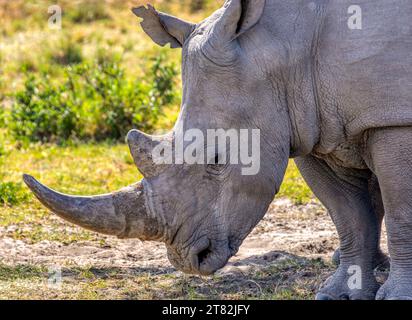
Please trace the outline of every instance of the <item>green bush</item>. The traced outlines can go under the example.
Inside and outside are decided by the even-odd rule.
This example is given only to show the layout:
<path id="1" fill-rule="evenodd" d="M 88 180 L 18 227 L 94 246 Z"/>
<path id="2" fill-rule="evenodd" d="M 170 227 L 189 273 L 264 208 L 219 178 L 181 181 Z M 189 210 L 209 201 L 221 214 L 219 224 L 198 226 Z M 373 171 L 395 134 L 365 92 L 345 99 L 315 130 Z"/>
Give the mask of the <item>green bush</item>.
<path id="1" fill-rule="evenodd" d="M 22 185 L 23 184 L 10 182 L 2 183 L 0 181 L 0 204 L 4 205 L 8 205 L 11 206 L 19 204 L 27 200 L 28 199 L 28 195 L 25 191 Z"/>
<path id="2" fill-rule="evenodd" d="M 67 93 L 64 85 L 56 86 L 52 86 L 47 77 L 37 78 L 31 76 L 25 81 L 24 90 L 15 94 L 15 102 L 11 111 L 11 120 L 9 124 L 11 130 L 15 137 L 21 140 L 36 141 L 45 142 L 66 140 L 71 137 L 77 127 L 79 118 L 72 100 Z"/>
<path id="3" fill-rule="evenodd" d="M 145 131 L 153 130 L 162 112 L 163 107 L 173 102 L 175 95 L 174 86 L 176 71 L 172 65 L 164 65 L 164 58 L 158 58 L 154 62 L 149 72 L 149 83 L 140 79 L 132 80 L 127 79 L 124 72 L 116 61 L 105 60 L 96 66 L 81 66 L 73 69 L 69 76 L 77 91 L 81 95 L 83 100 L 88 102 L 83 108 L 85 120 L 88 116 L 90 123 L 87 128 L 92 128 L 92 132 L 83 132 L 83 135 L 99 140 L 104 139 L 123 139 L 130 128 L 138 128 Z"/>
<path id="4" fill-rule="evenodd" d="M 52 84 L 47 76 L 43 75 L 36 78 L 32 75 L 27 78 L 24 89 L 15 95 L 15 102 L 12 107 L 9 128 L 17 139 L 32 142 L 62 142 L 71 139 L 86 140 L 123 139 L 130 128 L 136 128 L 146 131 L 154 130 L 163 111 L 164 107 L 174 102 L 176 95 L 174 88 L 177 73 L 173 64 L 165 64 L 164 57 L 160 57 L 153 61 L 148 74 L 144 79 L 129 79 L 117 60 L 104 59 L 93 64 L 81 64 L 70 66 L 65 69 L 66 75 L 64 83 L 59 85 Z"/>

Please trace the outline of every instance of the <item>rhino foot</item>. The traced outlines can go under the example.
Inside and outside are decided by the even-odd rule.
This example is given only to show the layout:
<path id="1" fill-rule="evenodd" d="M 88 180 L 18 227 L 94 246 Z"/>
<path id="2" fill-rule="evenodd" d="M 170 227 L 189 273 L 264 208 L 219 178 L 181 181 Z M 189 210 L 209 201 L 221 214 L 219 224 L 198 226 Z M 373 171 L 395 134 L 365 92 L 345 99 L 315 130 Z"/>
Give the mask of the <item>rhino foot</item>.
<path id="1" fill-rule="evenodd" d="M 361 275 L 362 279 L 356 283 L 353 282 L 353 274 L 347 271 L 351 268 L 340 265 L 336 272 L 332 276 L 328 278 L 320 289 L 316 296 L 316 300 L 374 300 L 380 285 L 376 281 L 372 271 L 366 272 Z"/>
<path id="2" fill-rule="evenodd" d="M 399 273 L 397 274 L 391 273 L 388 279 L 381 287 L 377 293 L 376 300 L 412 300 L 412 279 L 405 277 L 405 274 Z"/>

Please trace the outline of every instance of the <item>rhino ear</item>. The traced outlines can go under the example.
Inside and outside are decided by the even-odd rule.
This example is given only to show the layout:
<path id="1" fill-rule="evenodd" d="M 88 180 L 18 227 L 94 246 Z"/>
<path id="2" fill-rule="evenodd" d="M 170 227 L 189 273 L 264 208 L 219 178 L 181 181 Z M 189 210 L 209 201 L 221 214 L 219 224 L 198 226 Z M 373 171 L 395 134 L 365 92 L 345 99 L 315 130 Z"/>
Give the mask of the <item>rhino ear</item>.
<path id="1" fill-rule="evenodd" d="M 164 13 L 159 12 L 152 6 L 148 4 L 148 8 L 143 6 L 131 9 L 136 16 L 143 18 L 141 25 L 144 30 L 152 39 L 156 43 L 161 46 L 165 46 L 166 44 L 170 43 L 171 48 L 178 48 L 182 47 L 185 41 L 194 29 L 195 25 Z"/>
<path id="2" fill-rule="evenodd" d="M 224 6 L 222 15 L 217 22 L 216 28 L 217 36 L 223 37 L 228 40 L 234 39 L 255 26 L 259 21 L 263 13 L 266 1 L 264 0 L 227 0 Z"/>

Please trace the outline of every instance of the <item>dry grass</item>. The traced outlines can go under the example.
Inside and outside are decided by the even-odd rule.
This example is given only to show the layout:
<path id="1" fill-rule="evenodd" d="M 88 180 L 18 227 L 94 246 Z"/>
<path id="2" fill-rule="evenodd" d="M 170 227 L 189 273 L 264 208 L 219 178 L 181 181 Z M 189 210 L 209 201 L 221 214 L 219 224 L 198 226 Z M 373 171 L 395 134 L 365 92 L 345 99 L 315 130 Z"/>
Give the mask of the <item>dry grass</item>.
<path id="1" fill-rule="evenodd" d="M 0 299 L 231 299 L 253 299 L 298 300 L 313 299 L 315 292 L 332 268 L 319 260 L 308 260 L 292 256 L 285 256 L 272 266 L 255 268 L 244 274 L 228 274 L 205 278 L 193 276 L 187 276 L 167 268 L 154 270 L 137 268 L 93 268 L 63 267 L 62 272 L 62 284 L 58 287 L 49 285 L 48 279 L 49 275 L 47 268 L 28 265 L 10 266 L 0 265 Z"/>

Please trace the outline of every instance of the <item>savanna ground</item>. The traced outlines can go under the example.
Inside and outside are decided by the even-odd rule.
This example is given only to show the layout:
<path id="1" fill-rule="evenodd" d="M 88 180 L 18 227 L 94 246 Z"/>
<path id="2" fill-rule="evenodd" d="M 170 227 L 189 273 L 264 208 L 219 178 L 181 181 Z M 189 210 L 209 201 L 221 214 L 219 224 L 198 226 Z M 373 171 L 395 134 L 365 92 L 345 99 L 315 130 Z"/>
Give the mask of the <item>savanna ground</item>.
<path id="1" fill-rule="evenodd" d="M 117 116 L 126 106 L 131 93 L 136 102 L 141 98 L 132 90 L 128 79 L 140 76 L 139 89 L 157 102 L 148 109 L 134 111 L 131 126 L 150 130 L 170 129 L 177 117 L 180 86 L 178 78 L 174 78 L 174 68 L 179 72 L 179 52 L 156 47 L 142 32 L 129 8 L 142 4 L 142 1 L 44 1 L 0 0 L 0 158 L 0 299 L 217 299 L 312 299 L 318 287 L 335 270 L 329 259 L 338 244 L 335 230 L 325 210 L 314 198 L 300 176 L 293 162 L 289 166 L 282 189 L 265 217 L 243 244 L 239 252 L 225 268 L 212 277 L 187 276 L 175 270 L 167 260 L 164 245 L 155 243 L 143 243 L 137 240 L 119 240 L 86 231 L 64 222 L 51 214 L 40 205 L 22 184 L 22 172 L 30 173 L 46 184 L 65 193 L 80 194 L 94 194 L 110 192 L 132 183 L 141 178 L 122 140 L 123 130 L 131 129 L 124 123 L 129 115 Z M 197 22 L 221 5 L 223 1 L 183 1 L 152 1 L 158 8 Z M 80 83 L 76 91 L 64 81 L 76 66 L 104 60 L 96 68 L 109 73 L 109 77 L 85 72 L 93 78 Z M 48 6 L 58 3 L 63 9 L 62 30 L 48 29 Z M 93 85 L 95 80 L 108 91 L 97 97 L 79 89 L 88 83 Z M 56 267 L 62 270 L 62 286 L 50 286 L 48 280 Z M 54 100 L 66 102 L 67 110 L 58 110 L 52 118 L 47 108 L 53 107 Z M 73 110 L 80 127 L 59 117 L 68 110 Z M 160 53 L 167 66 L 157 69 L 147 67 Z M 28 79 L 43 78 L 41 86 L 32 85 Z M 50 100 L 51 104 L 28 101 L 33 99 Z M 160 71 L 160 75 L 149 79 L 146 74 Z M 95 99 L 109 110 L 92 104 Z M 40 119 L 37 115 L 45 110 L 47 115 Z M 104 59 L 116 61 L 114 68 Z M 33 106 L 39 108 L 34 115 L 30 113 Z M 63 85 L 54 89 L 49 82 Z M 165 92 L 169 94 L 170 99 L 162 99 Z M 120 84 L 128 84 L 128 92 Z M 72 93 L 76 99 L 67 99 Z M 99 130 L 107 135 L 96 134 Z M 106 117 L 109 111 L 113 118 Z"/>

